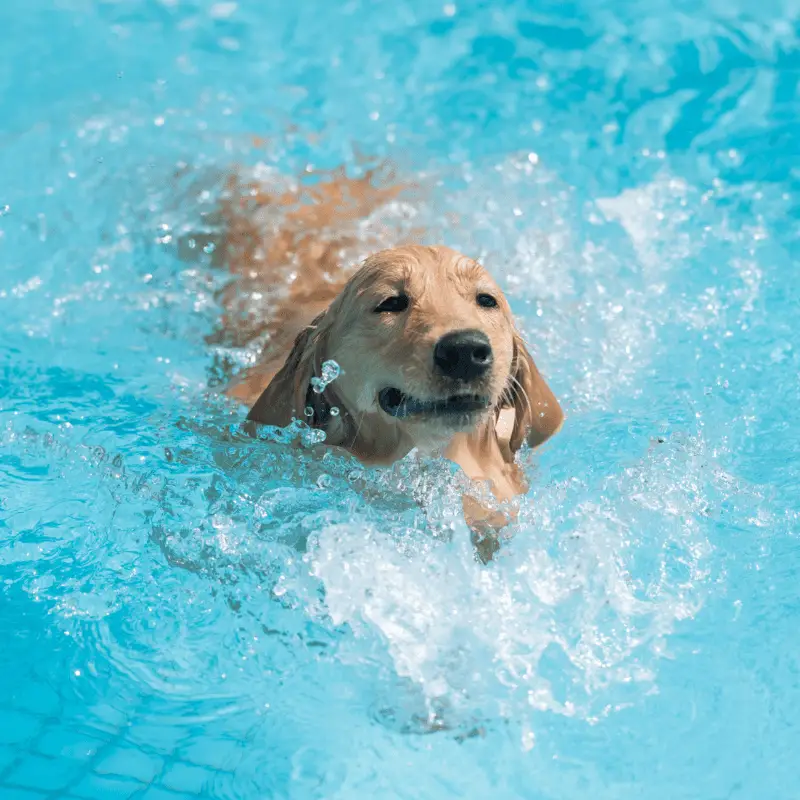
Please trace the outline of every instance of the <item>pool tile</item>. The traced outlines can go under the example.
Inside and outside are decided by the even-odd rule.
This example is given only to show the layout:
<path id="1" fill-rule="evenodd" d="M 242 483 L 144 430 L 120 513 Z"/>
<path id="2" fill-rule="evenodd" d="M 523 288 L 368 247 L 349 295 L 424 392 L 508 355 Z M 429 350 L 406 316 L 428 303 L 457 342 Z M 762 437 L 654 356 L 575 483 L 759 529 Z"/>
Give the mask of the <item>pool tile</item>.
<path id="1" fill-rule="evenodd" d="M 181 749 L 181 758 L 194 764 L 210 767 L 216 770 L 223 770 L 232 771 L 237 766 L 243 755 L 244 751 L 241 743 L 232 739 L 220 738 L 201 737 Z"/>
<path id="2" fill-rule="evenodd" d="M 18 758 L 19 754 L 18 750 L 6 745 L 0 745 L 0 774 L 7 768 Z"/>
<path id="3" fill-rule="evenodd" d="M 92 727 L 105 732 L 114 734 L 117 733 L 127 725 L 130 719 L 131 714 L 126 710 L 121 710 L 107 703 L 99 703 L 94 705 L 89 709 L 85 722 Z"/>
<path id="4" fill-rule="evenodd" d="M 186 726 L 143 724 L 134 724 L 125 732 L 125 740 L 133 744 L 133 746 L 144 745 L 162 752 L 170 754 L 188 737 Z"/>
<path id="5" fill-rule="evenodd" d="M 57 693 L 45 683 L 31 683 L 24 691 L 19 691 L 12 697 L 11 702 L 14 707 L 21 711 L 44 716 L 56 716 L 62 703 Z"/>
<path id="6" fill-rule="evenodd" d="M 82 765 L 78 762 L 63 758 L 55 759 L 33 755 L 29 755 L 5 777 L 6 782 L 29 789 L 51 792 L 63 789 L 79 775 Z"/>
<path id="7" fill-rule="evenodd" d="M 44 800 L 48 795 L 39 792 L 15 788 L 10 787 L 4 784 L 0 784 L 0 797 L 4 800 Z"/>
<path id="8" fill-rule="evenodd" d="M 149 784 L 163 768 L 163 761 L 159 758 L 148 754 L 140 750 L 129 747 L 121 747 L 116 749 L 98 763 L 93 770 L 101 775 L 109 775 L 132 778 L 145 784 Z"/>
<path id="9" fill-rule="evenodd" d="M 198 797 L 206 797 L 205 795 L 189 794 L 179 793 L 165 789 L 161 787 L 151 787 L 142 796 L 141 800 L 198 800 Z"/>
<path id="10" fill-rule="evenodd" d="M 70 789 L 70 793 L 81 800 L 128 800 L 135 793 L 140 792 L 147 787 L 139 782 L 123 778 L 108 777 L 91 774 L 75 787 Z"/>
<path id="11" fill-rule="evenodd" d="M 5 709 L 0 709 L 0 745 L 14 745 L 23 743 L 35 736 L 43 725 L 43 720 L 39 717 L 33 715 Z"/>
<path id="12" fill-rule="evenodd" d="M 215 777 L 218 773 L 204 768 L 178 762 L 172 766 L 160 780 L 160 784 L 167 789 L 177 792 L 182 792 L 192 795 L 197 795 L 207 791 L 212 787 Z"/>
<path id="13" fill-rule="evenodd" d="M 85 734 L 77 730 L 67 727 L 60 726 L 49 729 L 36 741 L 36 750 L 41 754 L 53 757 L 66 757 L 78 760 L 85 760 L 94 756 L 107 742 L 102 739 Z"/>

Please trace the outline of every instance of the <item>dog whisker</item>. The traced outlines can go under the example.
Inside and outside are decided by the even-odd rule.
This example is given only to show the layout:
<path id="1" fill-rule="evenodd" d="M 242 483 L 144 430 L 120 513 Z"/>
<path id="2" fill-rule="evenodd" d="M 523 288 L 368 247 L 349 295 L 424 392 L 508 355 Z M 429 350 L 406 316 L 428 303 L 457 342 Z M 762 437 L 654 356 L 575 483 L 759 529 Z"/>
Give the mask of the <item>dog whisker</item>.
<path id="1" fill-rule="evenodd" d="M 366 411 L 362 412 L 353 438 L 353 442 L 356 442 L 365 418 L 366 416 Z"/>
<path id="2" fill-rule="evenodd" d="M 512 399 L 519 399 L 524 401 L 528 414 L 532 416 L 533 410 L 528 393 L 522 384 L 514 375 L 510 375 L 512 395 Z"/>

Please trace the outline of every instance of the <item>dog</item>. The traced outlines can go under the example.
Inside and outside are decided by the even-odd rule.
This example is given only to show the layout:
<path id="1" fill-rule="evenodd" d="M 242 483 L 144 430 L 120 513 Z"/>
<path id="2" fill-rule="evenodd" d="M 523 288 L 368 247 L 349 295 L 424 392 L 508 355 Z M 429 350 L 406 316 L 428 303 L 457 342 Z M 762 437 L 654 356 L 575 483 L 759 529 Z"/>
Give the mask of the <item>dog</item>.
<path id="1" fill-rule="evenodd" d="M 537 368 L 513 320 L 509 304 L 495 281 L 479 263 L 447 247 L 408 245 L 378 252 L 367 258 L 332 302 L 300 331 L 283 365 L 267 379 L 267 385 L 248 413 L 248 422 L 283 427 L 298 419 L 325 433 L 325 445 L 344 449 L 366 465 L 389 465 L 414 450 L 442 455 L 457 464 L 471 480 L 487 483 L 496 500 L 503 502 L 527 491 L 527 484 L 514 456 L 525 442 L 536 448 L 561 429 L 563 410 Z M 508 523 L 508 516 L 465 496 L 464 507 L 482 560 L 489 560 L 498 545 L 492 534 Z M 339 375 L 329 382 L 323 380 L 327 363 Z"/>
<path id="2" fill-rule="evenodd" d="M 399 181 L 390 165 L 378 164 L 353 178 L 340 171 L 313 175 L 311 183 L 278 181 L 276 187 L 231 176 L 210 219 L 212 265 L 225 270 L 230 278 L 217 298 L 224 311 L 219 326 L 206 340 L 218 348 L 263 345 L 258 359 L 234 376 L 224 367 L 220 379 L 230 397 L 250 407 L 247 425 L 263 424 L 284 427 L 298 419 L 325 433 L 325 446 L 345 450 L 367 465 L 389 465 L 415 449 L 451 459 L 483 491 L 483 496 L 463 495 L 463 507 L 480 560 L 488 561 L 499 546 L 497 534 L 515 515 L 506 502 L 529 488 L 514 456 L 525 441 L 536 448 L 559 430 L 564 416 L 558 401 L 542 377 L 515 326 L 507 300 L 487 271 L 473 260 L 448 248 L 402 244 L 403 239 L 420 240 L 422 230 L 402 230 L 391 214 L 391 205 L 409 198 L 410 185 Z M 193 259 L 203 237 L 195 233 L 179 246 L 179 255 Z M 326 362 L 337 363 L 340 375 L 323 387 L 320 383 Z M 371 248 L 378 249 L 354 271 L 347 266 Z M 388 249 L 379 249 L 389 239 L 402 243 Z"/>

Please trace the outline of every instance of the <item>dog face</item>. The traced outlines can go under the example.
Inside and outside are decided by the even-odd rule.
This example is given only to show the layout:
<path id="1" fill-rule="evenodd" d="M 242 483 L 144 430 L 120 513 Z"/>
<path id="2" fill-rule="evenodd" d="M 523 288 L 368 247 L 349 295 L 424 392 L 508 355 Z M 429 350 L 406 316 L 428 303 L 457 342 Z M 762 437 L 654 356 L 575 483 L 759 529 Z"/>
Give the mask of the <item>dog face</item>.
<path id="1" fill-rule="evenodd" d="M 416 447 L 428 450 L 441 446 L 458 433 L 480 430 L 505 407 L 514 408 L 514 421 L 507 445 L 513 454 L 526 438 L 535 446 L 556 431 L 562 420 L 561 408 L 539 374 L 515 327 L 506 298 L 486 271 L 475 262 L 445 247 L 408 246 L 378 253 L 367 259 L 333 303 L 297 339 L 292 353 L 251 412 L 251 419 L 285 426 L 294 416 L 328 432 L 328 443 L 355 447 L 355 439 L 371 441 L 360 449 L 378 451 L 384 443 L 395 442 L 395 450 Z M 321 392 L 315 392 L 313 378 L 320 375 L 324 361 L 334 360 L 342 373 Z"/>
<path id="2" fill-rule="evenodd" d="M 336 390 L 348 411 L 359 416 L 375 415 L 403 429 L 418 446 L 450 438 L 454 433 L 473 429 L 497 407 L 509 385 L 514 357 L 514 329 L 510 309 L 498 286 L 479 264 L 446 248 L 413 247 L 379 253 L 368 259 L 337 302 L 327 342 L 327 354 L 343 369 Z"/>

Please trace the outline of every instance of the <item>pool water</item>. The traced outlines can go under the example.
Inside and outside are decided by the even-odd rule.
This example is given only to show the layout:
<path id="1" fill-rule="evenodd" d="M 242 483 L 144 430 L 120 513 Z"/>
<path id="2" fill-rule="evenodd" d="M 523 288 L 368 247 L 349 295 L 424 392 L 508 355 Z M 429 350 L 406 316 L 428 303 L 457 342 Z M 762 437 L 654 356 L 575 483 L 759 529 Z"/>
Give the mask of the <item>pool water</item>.
<path id="1" fill-rule="evenodd" d="M 0 632 L 0 796 L 4 800 L 237 798 L 648 798 L 795 798 L 800 778 L 800 371 L 798 249 L 800 4 L 794 0 L 509 2 L 281 3 L 268 0 L 29 0 L 0 5 Z M 301 458 L 280 442 L 255 442 L 235 433 L 245 411 L 221 395 L 213 379 L 220 348 L 205 340 L 218 321 L 220 271 L 207 259 L 177 259 L 172 237 L 198 226 L 214 196 L 187 188 L 175 174 L 220 175 L 236 164 L 285 176 L 343 165 L 357 171 L 358 153 L 393 159 L 401 173 L 434 187 L 419 203 L 393 209 L 451 245 L 482 258 L 504 287 L 541 367 L 568 412 L 565 429 L 539 452 L 521 457 L 532 482 L 512 538 L 489 567 L 475 563 L 460 509 L 458 472 L 448 464 L 412 458 L 383 473 L 340 458 Z M 244 364 L 249 353 L 229 347 L 221 356 Z"/>

